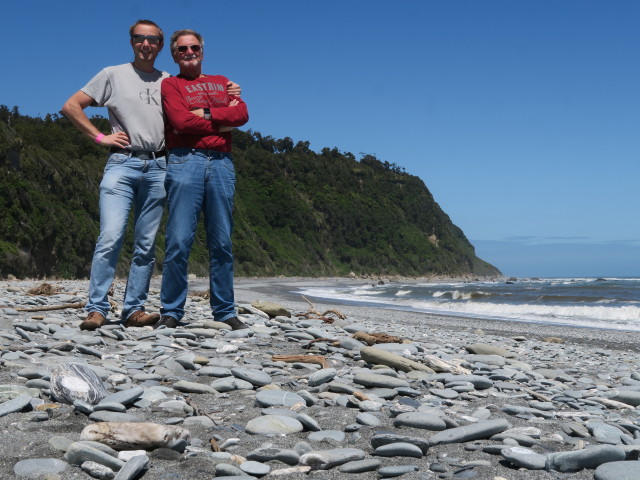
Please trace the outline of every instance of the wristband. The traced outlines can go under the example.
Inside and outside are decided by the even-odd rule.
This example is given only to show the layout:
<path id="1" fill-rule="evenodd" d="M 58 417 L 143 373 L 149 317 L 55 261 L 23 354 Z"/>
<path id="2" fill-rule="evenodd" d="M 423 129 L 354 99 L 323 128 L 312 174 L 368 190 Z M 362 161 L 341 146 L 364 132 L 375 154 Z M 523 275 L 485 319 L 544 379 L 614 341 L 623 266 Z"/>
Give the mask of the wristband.
<path id="1" fill-rule="evenodd" d="M 211 119 L 210 108 L 205 108 L 203 109 L 204 113 L 204 119 L 209 120 Z"/>
<path id="2" fill-rule="evenodd" d="M 99 144 L 101 144 L 101 141 L 105 135 L 106 134 L 100 133 L 95 137 L 94 141 Z"/>

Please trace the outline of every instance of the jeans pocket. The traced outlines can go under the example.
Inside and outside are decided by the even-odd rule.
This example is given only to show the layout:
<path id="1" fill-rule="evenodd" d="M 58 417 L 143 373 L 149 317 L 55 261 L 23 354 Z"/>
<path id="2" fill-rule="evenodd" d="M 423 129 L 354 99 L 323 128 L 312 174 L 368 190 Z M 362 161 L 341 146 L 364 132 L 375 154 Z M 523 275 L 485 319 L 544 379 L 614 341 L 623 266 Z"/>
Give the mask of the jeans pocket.
<path id="1" fill-rule="evenodd" d="M 233 162 L 231 158 L 227 157 L 226 157 L 222 159 L 222 164 L 227 170 L 235 175 L 235 167 Z"/>
<path id="2" fill-rule="evenodd" d="M 165 156 L 157 158 L 155 160 L 158 167 L 159 168 L 163 170 L 166 170 L 167 164 L 167 157 Z"/>
<path id="3" fill-rule="evenodd" d="M 188 159 L 190 155 L 183 155 L 169 154 L 168 160 L 168 164 L 171 165 L 181 164 L 185 163 Z"/>
<path id="4" fill-rule="evenodd" d="M 111 165 L 118 165 L 122 164 L 128 160 L 129 156 L 129 155 L 122 154 L 118 153 L 114 153 L 109 156 L 106 166 L 107 168 Z"/>

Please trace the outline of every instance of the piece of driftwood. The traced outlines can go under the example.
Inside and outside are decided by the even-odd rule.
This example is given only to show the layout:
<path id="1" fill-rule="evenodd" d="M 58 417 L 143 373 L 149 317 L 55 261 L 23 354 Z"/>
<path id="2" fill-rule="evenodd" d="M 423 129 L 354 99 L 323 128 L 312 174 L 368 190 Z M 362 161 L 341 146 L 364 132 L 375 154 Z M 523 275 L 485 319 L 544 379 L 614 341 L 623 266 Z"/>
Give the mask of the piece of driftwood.
<path id="1" fill-rule="evenodd" d="M 535 399 L 542 402 L 551 402 L 551 399 L 548 397 L 533 390 L 529 388 L 525 388 L 524 391 Z"/>
<path id="2" fill-rule="evenodd" d="M 212 420 L 215 425 L 218 425 L 218 423 L 214 417 L 210 414 L 203 411 L 190 397 L 187 396 L 183 398 L 185 398 L 185 402 L 190 406 L 193 408 L 195 417 L 196 416 L 205 416 Z"/>
<path id="3" fill-rule="evenodd" d="M 610 409 L 624 409 L 635 410 L 635 407 L 631 405 L 618 401 L 600 397 L 589 397 L 589 401 L 594 401 L 599 403 Z"/>
<path id="4" fill-rule="evenodd" d="M 210 440 L 210 442 L 211 448 L 213 452 L 221 452 L 220 446 L 219 445 L 216 439 L 212 437 Z"/>
<path id="5" fill-rule="evenodd" d="M 328 314 L 332 314 L 336 316 L 340 319 L 347 319 L 346 315 L 335 309 L 329 309 L 322 313 L 315 310 L 315 307 L 303 294 L 302 297 L 310 306 L 310 310 L 305 313 L 297 315 L 307 318 L 309 318 L 313 315 L 317 318 L 322 319 L 326 323 L 333 323 L 334 319 L 327 317 Z"/>
<path id="6" fill-rule="evenodd" d="M 354 339 L 361 341 L 365 343 L 370 346 L 375 344 L 382 343 L 403 343 L 402 339 L 398 337 L 383 333 L 374 333 L 356 332 L 353 336 Z"/>
<path id="7" fill-rule="evenodd" d="M 79 309 L 84 308 L 87 302 L 78 302 L 76 303 L 65 304 L 57 305 L 50 305 L 34 307 L 23 307 L 15 308 L 15 310 L 20 311 L 26 312 L 45 311 L 60 310 L 70 308 L 74 308 Z"/>
<path id="8" fill-rule="evenodd" d="M 419 360 L 438 373 L 450 373 L 458 375 L 466 375 L 471 374 L 471 371 L 458 365 L 451 363 L 445 361 L 434 355 L 425 355 Z"/>
<path id="9" fill-rule="evenodd" d="M 395 353 L 370 346 L 362 348 L 360 351 L 361 357 L 366 363 L 385 365 L 400 371 L 408 372 L 413 370 L 422 371 L 429 373 L 434 373 L 435 370 L 422 363 L 404 357 Z"/>
<path id="10" fill-rule="evenodd" d="M 365 401 L 369 400 L 369 397 L 365 394 L 362 392 L 358 391 L 354 391 L 353 394 L 353 396 L 357 399 L 361 401 Z"/>
<path id="11" fill-rule="evenodd" d="M 272 361 L 280 361 L 288 363 L 293 363 L 297 362 L 306 363 L 318 364 L 322 366 L 322 368 L 328 368 L 327 360 L 323 356 L 309 355 L 272 355 Z"/>
<path id="12" fill-rule="evenodd" d="M 329 338 L 323 338 L 317 338 L 312 340 L 307 344 L 302 346 L 302 348 L 307 349 L 311 348 L 315 343 L 321 342 L 325 342 L 332 345 L 333 346 L 339 346 L 340 342 L 338 340 Z"/>
<path id="13" fill-rule="evenodd" d="M 322 316 L 327 316 L 327 314 L 333 314 L 339 318 L 340 319 L 345 319 L 347 318 L 346 315 L 335 309 L 329 309 L 324 312 Z"/>

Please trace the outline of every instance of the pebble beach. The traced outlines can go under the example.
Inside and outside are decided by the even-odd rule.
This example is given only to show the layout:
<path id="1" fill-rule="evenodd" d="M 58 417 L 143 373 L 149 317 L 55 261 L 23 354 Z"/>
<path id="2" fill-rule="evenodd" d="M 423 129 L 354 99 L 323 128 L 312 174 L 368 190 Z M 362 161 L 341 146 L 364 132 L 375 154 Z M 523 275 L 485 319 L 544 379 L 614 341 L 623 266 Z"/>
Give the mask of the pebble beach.
<path id="1" fill-rule="evenodd" d="M 10 281 L 0 281 L 0 478 L 67 479 L 304 479 L 422 479 L 473 478 L 481 480 L 548 479 L 640 480 L 640 349 L 636 332 L 451 317 L 315 301 L 292 293 L 298 285 L 355 281 L 351 279 L 236 279 L 236 299 L 246 330 L 233 331 L 212 319 L 206 295 L 207 279 L 193 279 L 183 325 L 173 329 L 125 328 L 118 317 L 125 281 L 114 283 L 112 322 L 93 332 L 78 329 L 85 312 L 79 306 L 87 297 L 88 281 L 46 281 Z M 147 310 L 159 311 L 159 279 L 153 279 Z"/>

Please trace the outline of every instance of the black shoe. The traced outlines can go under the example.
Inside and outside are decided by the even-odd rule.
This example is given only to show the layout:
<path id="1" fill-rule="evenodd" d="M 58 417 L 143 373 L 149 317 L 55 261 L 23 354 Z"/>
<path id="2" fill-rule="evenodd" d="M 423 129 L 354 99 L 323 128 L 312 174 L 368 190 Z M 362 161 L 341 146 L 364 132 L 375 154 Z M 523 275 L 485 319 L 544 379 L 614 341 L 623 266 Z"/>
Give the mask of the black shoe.
<path id="1" fill-rule="evenodd" d="M 153 326 L 154 330 L 164 326 L 168 328 L 174 328 L 178 326 L 179 325 L 179 321 L 173 317 L 168 315 L 163 315 Z"/>
<path id="2" fill-rule="evenodd" d="M 249 328 L 246 324 L 241 321 L 236 317 L 232 317 L 224 322 L 232 328 L 232 330 L 240 330 Z"/>

